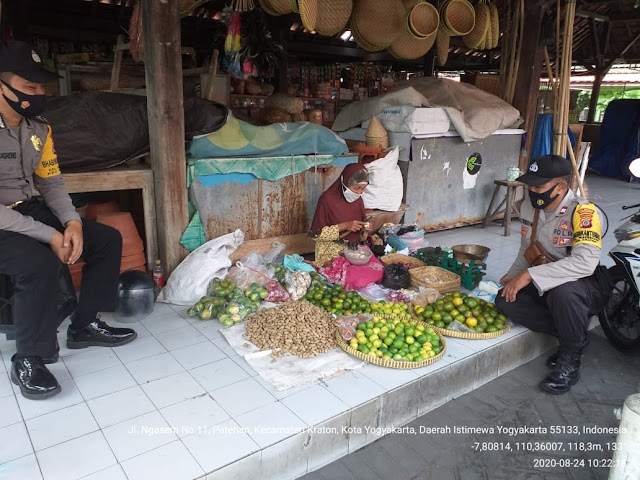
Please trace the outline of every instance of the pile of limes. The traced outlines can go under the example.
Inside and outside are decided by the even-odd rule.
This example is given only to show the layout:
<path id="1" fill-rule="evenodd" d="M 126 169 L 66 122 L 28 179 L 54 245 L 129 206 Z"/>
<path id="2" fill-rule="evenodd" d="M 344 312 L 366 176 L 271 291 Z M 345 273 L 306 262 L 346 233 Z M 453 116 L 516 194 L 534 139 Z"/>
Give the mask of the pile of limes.
<path id="1" fill-rule="evenodd" d="M 440 339 L 433 329 L 414 321 L 402 318 L 386 319 L 374 316 L 370 321 L 359 323 L 355 333 L 355 337 L 350 340 L 351 347 L 369 356 L 402 361 L 418 362 L 438 355 L 441 351 Z"/>
<path id="2" fill-rule="evenodd" d="M 431 325 L 442 328 L 447 328 L 454 319 L 479 333 L 490 333 L 502 330 L 505 326 L 506 316 L 498 312 L 494 304 L 481 299 L 470 297 L 464 293 L 458 291 L 444 295 L 432 305 L 425 307 L 415 305 L 414 310 L 419 319 Z"/>

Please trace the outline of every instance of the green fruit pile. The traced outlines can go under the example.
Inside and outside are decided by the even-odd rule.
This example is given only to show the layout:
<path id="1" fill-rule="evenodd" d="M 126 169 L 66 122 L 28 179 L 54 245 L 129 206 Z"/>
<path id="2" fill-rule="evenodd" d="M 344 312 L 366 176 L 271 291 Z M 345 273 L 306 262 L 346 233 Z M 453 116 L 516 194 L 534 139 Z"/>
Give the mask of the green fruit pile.
<path id="1" fill-rule="evenodd" d="M 355 335 L 351 340 L 349 346 L 369 356 L 400 361 L 418 362 L 438 355 L 441 351 L 440 339 L 433 329 L 414 321 L 398 318 L 389 320 L 374 316 L 371 321 L 358 323 Z"/>
<path id="2" fill-rule="evenodd" d="M 497 310 L 494 304 L 478 298 L 470 297 L 465 293 L 458 291 L 444 295 L 432 305 L 426 307 L 420 306 L 414 306 L 415 315 L 421 320 L 431 325 L 442 328 L 447 328 L 455 320 L 480 333 L 491 333 L 501 330 L 505 327 L 506 317 Z"/>
<path id="3" fill-rule="evenodd" d="M 265 289 L 254 283 L 244 292 L 229 278 L 223 280 L 216 278 L 211 283 L 208 289 L 208 295 L 203 297 L 191 308 L 186 313 L 192 317 L 198 317 L 203 320 L 218 318 L 221 323 L 226 326 L 230 326 L 241 321 L 248 315 L 258 310 L 262 300 L 267 297 L 268 293 Z"/>

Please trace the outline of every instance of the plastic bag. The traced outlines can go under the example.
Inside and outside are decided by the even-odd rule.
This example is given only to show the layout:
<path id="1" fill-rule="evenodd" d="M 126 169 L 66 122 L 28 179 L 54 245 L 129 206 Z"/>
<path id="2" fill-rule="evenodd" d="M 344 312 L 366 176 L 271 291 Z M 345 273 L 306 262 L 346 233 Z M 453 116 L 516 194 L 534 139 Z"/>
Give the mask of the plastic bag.
<path id="1" fill-rule="evenodd" d="M 409 287 L 410 283 L 410 279 L 409 272 L 406 268 L 400 265 L 396 264 L 391 264 L 385 268 L 383 280 L 382 285 L 388 288 L 396 290 Z"/>
<path id="2" fill-rule="evenodd" d="M 413 297 L 412 296 L 412 301 L 415 305 L 419 305 L 425 307 L 428 305 L 432 304 L 442 296 L 439 291 L 432 288 L 426 287 L 425 289 Z"/>
<path id="3" fill-rule="evenodd" d="M 282 303 L 290 300 L 290 295 L 278 281 L 274 280 L 270 280 L 270 281 L 266 283 L 265 288 L 268 292 L 268 296 L 265 300 L 268 302 L 278 303 Z"/>
<path id="4" fill-rule="evenodd" d="M 311 283 L 311 277 L 309 273 L 300 271 L 294 272 L 287 271 L 285 275 L 285 283 L 287 286 L 287 290 L 292 300 L 296 301 L 302 298 L 307 292 Z"/>
<path id="5" fill-rule="evenodd" d="M 234 250 L 244 242 L 244 233 L 239 229 L 234 232 L 209 241 L 189 254 L 171 274 L 165 286 L 158 297 L 158 301 L 180 305 L 193 305 L 202 297 L 206 295 L 209 282 L 215 277 L 220 278 L 225 276 L 231 264 L 229 257 Z"/>
<path id="6" fill-rule="evenodd" d="M 273 268 L 268 266 L 264 256 L 255 252 L 251 252 L 241 260 L 237 262 L 235 267 L 230 271 L 229 276 L 239 288 L 243 291 L 247 289 L 254 283 L 263 286 L 271 280 L 275 272 Z"/>
<path id="7" fill-rule="evenodd" d="M 281 254 L 287 246 L 283 243 L 277 241 L 272 243 L 271 249 L 264 255 L 264 259 L 266 264 L 282 264 L 283 258 Z"/>
<path id="8" fill-rule="evenodd" d="M 299 271 L 314 272 L 316 271 L 314 267 L 308 263 L 305 262 L 303 257 L 297 254 L 292 255 L 285 255 L 283 263 L 285 267 L 289 270 L 294 271 Z"/>
<path id="9" fill-rule="evenodd" d="M 372 315 L 364 314 L 355 315 L 341 316 L 334 319 L 334 324 L 338 329 L 342 338 L 347 342 L 354 338 L 356 329 L 358 324 L 362 322 L 366 322 L 372 319 Z"/>

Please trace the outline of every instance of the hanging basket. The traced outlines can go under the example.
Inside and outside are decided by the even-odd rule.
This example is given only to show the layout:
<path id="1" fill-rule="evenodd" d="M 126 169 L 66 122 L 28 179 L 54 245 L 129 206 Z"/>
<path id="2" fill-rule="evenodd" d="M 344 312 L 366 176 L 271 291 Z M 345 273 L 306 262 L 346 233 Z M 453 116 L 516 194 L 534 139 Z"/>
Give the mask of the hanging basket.
<path id="1" fill-rule="evenodd" d="M 499 11 L 497 6 L 494 2 L 489 5 L 490 14 L 490 18 L 492 35 L 492 44 L 490 48 L 497 48 L 499 43 L 500 37 Z"/>
<path id="2" fill-rule="evenodd" d="M 407 29 L 410 35 L 418 39 L 425 39 L 430 37 L 434 37 L 434 41 L 440 23 L 439 14 L 436 8 L 428 2 L 420 2 L 408 11 L 406 23 Z"/>
<path id="3" fill-rule="evenodd" d="M 296 13 L 300 13 L 298 2 L 298 0 L 289 0 L 290 6 L 291 6 L 291 10 Z"/>
<path id="4" fill-rule="evenodd" d="M 357 26 L 361 38 L 367 43 L 381 50 L 389 47 L 399 35 L 403 28 L 405 10 L 401 0 L 359 0 L 355 8 L 354 22 Z"/>
<path id="5" fill-rule="evenodd" d="M 436 44 L 436 49 L 438 61 L 441 66 L 443 66 L 446 64 L 449 52 L 450 42 L 450 35 L 445 28 L 441 27 L 438 31 L 437 35 Z"/>
<path id="6" fill-rule="evenodd" d="M 321 35 L 330 36 L 335 35 L 342 31 L 349 21 L 353 7 L 353 0 L 321 0 L 318 5 L 318 11 L 315 31 Z"/>
<path id="7" fill-rule="evenodd" d="M 389 52 L 396 58 L 401 59 L 416 59 L 425 55 L 433 46 L 436 39 L 436 34 L 432 34 L 431 36 L 424 38 L 417 38 L 407 32 L 403 32 L 393 43 L 389 48 Z"/>
<path id="8" fill-rule="evenodd" d="M 299 12 L 304 26 L 308 31 L 315 31 L 318 14 L 318 0 L 297 0 L 299 8 Z"/>
<path id="9" fill-rule="evenodd" d="M 352 20 L 351 30 L 354 38 L 359 47 L 366 51 L 371 52 L 376 52 L 381 51 L 385 49 L 385 47 L 381 47 L 371 44 L 362 37 L 359 31 L 356 23 Z"/>
<path id="10" fill-rule="evenodd" d="M 269 0 L 258 0 L 264 11 L 268 14 L 272 16 L 278 16 L 283 14 L 273 8 L 270 3 Z"/>
<path id="11" fill-rule="evenodd" d="M 263 6 L 267 5 L 266 10 L 267 8 L 272 11 L 277 15 L 282 15 L 287 14 L 292 12 L 290 0 L 261 0 L 260 2 Z"/>
<path id="12" fill-rule="evenodd" d="M 447 0 L 441 5 L 440 10 L 441 21 L 452 36 L 463 36 L 471 33 L 475 25 L 475 11 L 473 6 L 466 0 Z"/>
<path id="13" fill-rule="evenodd" d="M 477 49 L 485 39 L 491 23 L 490 14 L 490 8 L 483 3 L 479 3 L 474 7 L 475 13 L 475 26 L 471 32 L 463 37 L 463 42 L 468 48 Z"/>

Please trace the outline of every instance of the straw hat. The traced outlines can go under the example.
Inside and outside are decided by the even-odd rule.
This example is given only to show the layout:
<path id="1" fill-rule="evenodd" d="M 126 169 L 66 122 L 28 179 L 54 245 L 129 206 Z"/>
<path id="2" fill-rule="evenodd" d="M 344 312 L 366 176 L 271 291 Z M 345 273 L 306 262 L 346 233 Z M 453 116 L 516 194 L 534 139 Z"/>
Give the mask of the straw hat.
<path id="1" fill-rule="evenodd" d="M 438 10 L 434 6 L 426 2 L 420 2 L 414 6 L 408 11 L 406 19 L 409 34 L 417 38 L 423 39 L 435 35 L 438 29 L 440 23 Z"/>
<path id="2" fill-rule="evenodd" d="M 450 35 L 446 29 L 440 28 L 437 33 L 436 46 L 438 61 L 441 66 L 445 65 L 448 57 L 450 42 Z"/>
<path id="3" fill-rule="evenodd" d="M 475 13 L 475 26 L 471 32 L 463 37 L 464 44 L 469 48 L 475 49 L 478 48 L 485 39 L 490 26 L 490 9 L 485 3 L 479 3 L 474 7 Z"/>
<path id="4" fill-rule="evenodd" d="M 373 147 L 382 146 L 385 150 L 389 145 L 388 133 L 387 132 L 377 118 L 375 116 L 371 118 L 369 126 L 365 132 L 366 146 Z"/>
<path id="5" fill-rule="evenodd" d="M 314 31 L 316 27 L 317 18 L 318 14 L 318 0 L 297 0 L 299 11 L 303 24 L 306 29 L 310 31 Z"/>
<path id="6" fill-rule="evenodd" d="M 440 7 L 441 21 L 449 31 L 450 35 L 457 36 L 463 36 L 471 33 L 475 25 L 475 11 L 472 5 L 466 0 L 446 0 Z"/>
<path id="7" fill-rule="evenodd" d="M 404 21 L 404 8 L 402 0 L 359 0 L 355 7 L 353 21 L 357 26 L 361 38 L 370 45 L 383 49 L 388 48 L 399 35 L 402 30 Z"/>
<path id="8" fill-rule="evenodd" d="M 318 5 L 318 12 L 315 31 L 321 35 L 332 36 L 342 31 L 347 24 L 351 15 L 353 7 L 353 0 L 321 0 Z"/>

